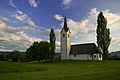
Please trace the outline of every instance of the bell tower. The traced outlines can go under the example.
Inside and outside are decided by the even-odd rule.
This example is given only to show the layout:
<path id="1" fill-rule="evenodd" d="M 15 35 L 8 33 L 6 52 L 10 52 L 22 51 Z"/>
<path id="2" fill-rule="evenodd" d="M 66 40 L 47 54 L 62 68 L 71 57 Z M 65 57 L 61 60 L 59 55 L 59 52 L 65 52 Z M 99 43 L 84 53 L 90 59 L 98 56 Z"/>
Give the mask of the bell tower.
<path id="1" fill-rule="evenodd" d="M 61 60 L 68 60 L 69 59 L 70 45 L 70 33 L 71 33 L 67 25 L 67 21 L 65 16 L 64 21 L 64 25 L 60 33 L 61 33 Z"/>

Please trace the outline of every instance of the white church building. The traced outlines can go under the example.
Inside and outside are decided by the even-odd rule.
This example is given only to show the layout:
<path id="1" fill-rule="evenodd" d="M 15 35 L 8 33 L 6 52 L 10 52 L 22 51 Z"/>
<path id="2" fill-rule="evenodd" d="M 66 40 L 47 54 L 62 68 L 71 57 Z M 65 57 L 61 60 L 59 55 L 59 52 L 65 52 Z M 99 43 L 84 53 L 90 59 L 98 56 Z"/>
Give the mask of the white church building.
<path id="1" fill-rule="evenodd" d="M 100 50 L 99 50 L 95 44 L 96 43 L 91 43 L 81 44 L 71 45 L 70 40 L 70 36 L 71 32 L 67 25 L 67 23 L 66 16 L 64 20 L 64 25 L 60 33 L 61 33 L 61 60 L 102 60 L 102 54 Z"/>

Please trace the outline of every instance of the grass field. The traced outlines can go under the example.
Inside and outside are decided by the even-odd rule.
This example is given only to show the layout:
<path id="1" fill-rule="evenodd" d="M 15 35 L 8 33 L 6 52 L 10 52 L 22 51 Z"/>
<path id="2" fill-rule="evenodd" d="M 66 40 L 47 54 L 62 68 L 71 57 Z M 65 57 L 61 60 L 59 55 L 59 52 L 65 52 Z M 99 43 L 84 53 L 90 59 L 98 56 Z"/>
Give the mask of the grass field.
<path id="1" fill-rule="evenodd" d="M 104 61 L 106 62 L 100 61 L 55 61 L 51 62 L 44 63 L 30 62 L 23 63 L 7 62 L 0 62 L 0 80 L 120 80 L 120 61 Z"/>

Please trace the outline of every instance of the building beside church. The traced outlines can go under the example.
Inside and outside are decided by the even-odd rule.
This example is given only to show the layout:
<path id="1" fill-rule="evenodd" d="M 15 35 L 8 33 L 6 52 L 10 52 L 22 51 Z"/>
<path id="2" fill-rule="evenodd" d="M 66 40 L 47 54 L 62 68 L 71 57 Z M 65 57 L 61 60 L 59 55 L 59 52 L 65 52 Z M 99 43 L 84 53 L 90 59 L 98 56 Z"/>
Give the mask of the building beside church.
<path id="1" fill-rule="evenodd" d="M 101 52 L 97 47 L 95 43 L 91 43 L 81 44 L 71 45 L 70 42 L 70 36 L 71 32 L 68 26 L 67 27 L 67 23 L 66 16 L 64 20 L 64 25 L 60 33 L 61 33 L 61 60 L 102 60 L 102 53 Z"/>

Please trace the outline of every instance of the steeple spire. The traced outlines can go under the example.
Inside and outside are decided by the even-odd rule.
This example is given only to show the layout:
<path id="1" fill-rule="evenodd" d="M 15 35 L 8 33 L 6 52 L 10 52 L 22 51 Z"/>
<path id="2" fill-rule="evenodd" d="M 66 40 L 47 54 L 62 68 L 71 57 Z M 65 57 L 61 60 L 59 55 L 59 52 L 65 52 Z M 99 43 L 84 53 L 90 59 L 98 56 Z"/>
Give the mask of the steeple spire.
<path id="1" fill-rule="evenodd" d="M 69 29 L 67 25 L 67 20 L 65 15 L 64 21 L 64 25 L 63 29 L 66 31 L 70 30 Z"/>

